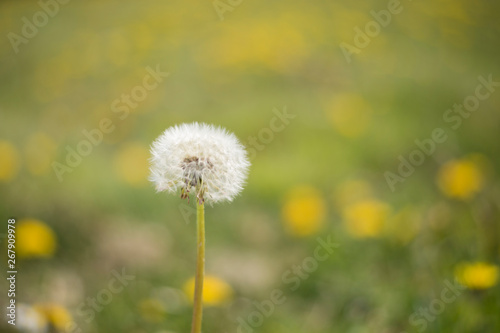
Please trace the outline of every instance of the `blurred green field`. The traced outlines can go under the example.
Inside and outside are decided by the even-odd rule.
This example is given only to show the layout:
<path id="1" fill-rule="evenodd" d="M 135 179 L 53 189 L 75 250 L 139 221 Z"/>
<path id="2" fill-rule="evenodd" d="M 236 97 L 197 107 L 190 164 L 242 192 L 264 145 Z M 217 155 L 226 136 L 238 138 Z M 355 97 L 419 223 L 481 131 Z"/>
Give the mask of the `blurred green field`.
<path id="1" fill-rule="evenodd" d="M 500 192 L 499 173 L 500 83 L 499 4 L 491 1 L 468 2 L 463 0 L 334 2 L 278 1 L 67 1 L 0 1 L 0 191 L 2 276 L 7 272 L 7 219 L 16 218 L 17 325 L 9 325 L 5 313 L 0 324 L 1 332 L 146 332 L 169 333 L 190 331 L 192 309 L 190 283 L 195 267 L 195 204 L 155 190 L 148 180 L 149 145 L 169 126 L 196 121 L 220 125 L 235 133 L 250 151 L 252 166 L 245 191 L 233 202 L 206 208 L 207 244 L 204 332 L 320 333 L 343 332 L 500 332 Z M 2 277 L 0 306 L 7 308 L 9 283 Z M 386 13 L 385 25 L 376 20 Z"/>

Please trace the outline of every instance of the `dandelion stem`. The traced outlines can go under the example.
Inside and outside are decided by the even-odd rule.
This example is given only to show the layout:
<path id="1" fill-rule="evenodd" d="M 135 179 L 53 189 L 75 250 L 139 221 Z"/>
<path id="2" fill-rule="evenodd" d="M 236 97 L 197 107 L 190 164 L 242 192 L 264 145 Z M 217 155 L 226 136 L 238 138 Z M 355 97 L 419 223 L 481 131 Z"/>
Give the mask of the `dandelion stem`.
<path id="1" fill-rule="evenodd" d="M 203 306 L 202 302 L 203 284 L 205 268 L 205 230 L 204 207 L 203 201 L 197 200 L 197 257 L 196 270 L 195 283 L 194 296 L 193 309 L 192 328 L 191 333 L 200 333 L 201 331 L 202 314 Z"/>

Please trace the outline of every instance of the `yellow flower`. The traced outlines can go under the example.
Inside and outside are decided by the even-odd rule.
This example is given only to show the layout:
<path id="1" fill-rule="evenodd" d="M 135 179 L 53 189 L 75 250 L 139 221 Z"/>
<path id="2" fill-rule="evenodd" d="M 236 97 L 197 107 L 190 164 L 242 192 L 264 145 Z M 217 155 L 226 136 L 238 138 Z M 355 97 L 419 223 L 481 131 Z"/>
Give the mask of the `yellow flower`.
<path id="1" fill-rule="evenodd" d="M 209 39 L 203 44 L 197 60 L 203 65 L 209 67 L 218 67 L 240 69 L 246 69 L 254 67 L 263 67 L 282 72 L 295 68 L 296 64 L 306 58 L 310 50 L 307 39 L 304 35 L 305 25 L 299 26 L 301 19 L 293 14 L 288 13 L 274 17 L 272 20 L 260 19 L 250 21 L 246 20 L 235 23 L 232 28 L 221 32 L 215 39 Z M 238 42 L 245 39 L 245 43 Z"/>
<path id="2" fill-rule="evenodd" d="M 222 305 L 228 302 L 231 298 L 233 293 L 232 289 L 229 284 L 222 280 L 214 276 L 206 275 L 204 279 L 203 293 L 202 296 L 204 305 L 211 306 L 215 306 Z M 194 288 L 195 278 L 193 277 L 186 282 L 184 286 L 184 290 L 186 294 L 189 298 L 192 303 L 194 295 Z"/>
<path id="3" fill-rule="evenodd" d="M 160 300 L 153 298 L 147 298 L 149 299 L 144 299 L 138 304 L 139 311 L 143 319 L 149 322 L 157 323 L 162 321 L 165 317 L 166 312 L 164 304 Z"/>
<path id="4" fill-rule="evenodd" d="M 58 331 L 65 332 L 69 324 L 73 322 L 72 317 L 68 310 L 61 306 L 56 304 L 40 304 L 34 305 L 34 308 L 42 314 L 46 318 L 48 322 L 52 324 Z"/>
<path id="5" fill-rule="evenodd" d="M 495 265 L 482 262 L 476 262 L 472 263 L 463 263 L 457 266 L 455 273 L 457 280 L 462 284 L 467 287 L 471 289 L 484 289 L 489 288 L 493 286 L 497 283 L 499 275 L 499 267 Z"/>
<path id="6" fill-rule="evenodd" d="M 115 157 L 115 167 L 120 177 L 129 184 L 135 186 L 141 186 L 147 184 L 147 179 L 149 172 L 148 160 L 150 156 L 148 149 L 143 145 L 136 143 L 129 143 L 119 151 Z"/>
<path id="7" fill-rule="evenodd" d="M 14 178 L 17 174 L 19 170 L 19 155 L 16 148 L 13 145 L 6 141 L 0 141 L 0 182 L 4 182 L 9 181 Z"/>
<path id="8" fill-rule="evenodd" d="M 31 174 L 35 175 L 39 175 L 47 173 L 50 170 L 51 164 L 54 159 L 56 151 L 56 145 L 52 139 L 43 133 L 35 133 L 29 137 L 24 149 L 26 162 L 26 167 Z"/>
<path id="9" fill-rule="evenodd" d="M 56 247 L 56 240 L 54 232 L 44 223 L 35 219 L 25 219 L 18 222 L 16 233 L 16 250 L 19 257 L 49 257 L 54 254 Z"/>
<path id="10" fill-rule="evenodd" d="M 390 207 L 386 204 L 376 200 L 370 199 L 357 202 L 346 207 L 342 212 L 344 224 L 347 230 L 352 236 L 360 238 L 373 237 L 377 236 L 382 232 L 385 223 L 390 211 Z"/>
<path id="11" fill-rule="evenodd" d="M 371 108 L 367 103 L 360 95 L 352 93 L 343 93 L 335 95 L 327 107 L 327 114 L 334 128 L 342 135 L 349 138 L 355 138 L 362 135 L 369 123 L 371 116 Z"/>
<path id="12" fill-rule="evenodd" d="M 450 197 L 464 200 L 469 199 L 483 188 L 484 178 L 480 167 L 473 159 L 463 159 L 461 160 L 454 160 L 447 163 L 440 168 L 438 175 L 438 185 L 444 194 Z"/>
<path id="13" fill-rule="evenodd" d="M 324 200 L 318 190 L 309 186 L 300 186 L 295 188 L 294 188 L 288 193 L 287 198 L 282 210 L 283 220 L 286 228 L 292 235 L 304 237 L 318 232 L 324 223 L 326 209 Z"/>

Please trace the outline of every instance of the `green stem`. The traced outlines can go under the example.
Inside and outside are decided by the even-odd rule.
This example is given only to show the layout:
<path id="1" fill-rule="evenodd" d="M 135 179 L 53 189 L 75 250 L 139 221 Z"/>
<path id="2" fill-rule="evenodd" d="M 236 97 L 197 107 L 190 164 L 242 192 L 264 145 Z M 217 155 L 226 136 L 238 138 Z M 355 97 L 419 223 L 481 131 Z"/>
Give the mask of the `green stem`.
<path id="1" fill-rule="evenodd" d="M 204 203 L 197 200 L 197 255 L 196 270 L 195 283 L 194 296 L 193 309 L 192 328 L 191 333 L 201 333 L 201 328 L 203 305 L 202 301 L 203 285 L 205 266 L 205 231 L 204 208 Z"/>

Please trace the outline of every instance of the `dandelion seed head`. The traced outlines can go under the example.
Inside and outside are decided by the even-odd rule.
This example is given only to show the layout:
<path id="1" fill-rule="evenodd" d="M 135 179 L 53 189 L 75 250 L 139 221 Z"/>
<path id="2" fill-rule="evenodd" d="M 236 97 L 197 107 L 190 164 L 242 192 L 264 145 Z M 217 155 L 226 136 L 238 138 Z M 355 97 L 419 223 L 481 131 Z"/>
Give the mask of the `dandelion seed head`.
<path id="1" fill-rule="evenodd" d="M 238 140 L 235 135 L 222 128 L 202 123 L 196 123 L 178 125 L 169 128 L 153 142 L 151 149 L 150 169 L 151 173 L 150 179 L 155 185 L 157 191 L 165 191 L 173 193 L 180 193 L 182 198 L 188 198 L 190 192 L 195 190 L 198 200 L 213 203 L 224 201 L 231 201 L 243 188 L 250 164 L 245 150 Z"/>

